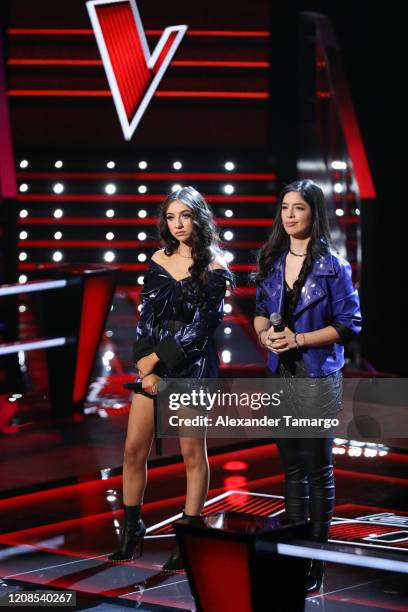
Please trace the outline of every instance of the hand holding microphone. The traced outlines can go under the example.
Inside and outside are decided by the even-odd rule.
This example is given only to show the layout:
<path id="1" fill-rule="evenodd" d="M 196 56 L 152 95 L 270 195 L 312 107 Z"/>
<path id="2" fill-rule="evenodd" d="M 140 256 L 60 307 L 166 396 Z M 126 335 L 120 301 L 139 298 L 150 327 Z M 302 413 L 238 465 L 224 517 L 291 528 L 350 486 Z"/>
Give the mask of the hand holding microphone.
<path id="1" fill-rule="evenodd" d="M 287 351 L 296 346 L 293 332 L 286 326 L 280 313 L 276 312 L 270 315 L 270 320 L 271 326 L 265 335 L 266 335 L 266 341 L 265 345 L 268 350 L 277 354 Z"/>

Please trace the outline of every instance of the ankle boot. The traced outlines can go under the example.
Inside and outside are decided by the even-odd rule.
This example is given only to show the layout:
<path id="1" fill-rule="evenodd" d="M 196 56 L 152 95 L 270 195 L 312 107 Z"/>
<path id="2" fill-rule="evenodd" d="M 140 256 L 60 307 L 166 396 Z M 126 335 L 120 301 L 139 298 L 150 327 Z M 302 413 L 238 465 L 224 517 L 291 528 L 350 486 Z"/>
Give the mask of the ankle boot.
<path id="1" fill-rule="evenodd" d="M 309 593 L 319 591 L 322 585 L 325 569 L 325 563 L 324 561 L 312 559 L 310 569 L 306 581 L 306 592 Z"/>
<path id="2" fill-rule="evenodd" d="M 124 525 L 122 530 L 120 547 L 112 553 L 108 555 L 108 560 L 113 561 L 127 561 L 133 559 L 135 548 L 139 549 L 139 556 L 143 555 L 143 548 L 144 538 L 146 531 L 146 527 L 140 516 L 141 505 L 129 506 L 124 505 Z"/>
<path id="3" fill-rule="evenodd" d="M 162 571 L 175 571 L 184 570 L 184 563 L 178 543 L 177 542 L 169 558 L 162 567 Z M 182 519 L 184 520 L 191 521 L 199 517 L 201 515 L 187 515 L 183 510 Z"/>

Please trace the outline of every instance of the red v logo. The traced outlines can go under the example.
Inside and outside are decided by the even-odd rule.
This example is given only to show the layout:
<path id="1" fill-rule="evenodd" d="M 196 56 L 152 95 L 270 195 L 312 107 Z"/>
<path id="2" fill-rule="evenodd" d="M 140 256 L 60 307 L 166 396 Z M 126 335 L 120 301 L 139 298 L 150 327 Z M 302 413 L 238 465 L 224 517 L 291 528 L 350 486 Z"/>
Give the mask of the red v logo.
<path id="1" fill-rule="evenodd" d="M 143 26 L 135 0 L 90 0 L 86 4 L 97 42 L 125 139 L 130 140 L 177 49 L 187 30 L 187 25 L 170 26 L 165 29 L 152 54 L 150 53 Z"/>

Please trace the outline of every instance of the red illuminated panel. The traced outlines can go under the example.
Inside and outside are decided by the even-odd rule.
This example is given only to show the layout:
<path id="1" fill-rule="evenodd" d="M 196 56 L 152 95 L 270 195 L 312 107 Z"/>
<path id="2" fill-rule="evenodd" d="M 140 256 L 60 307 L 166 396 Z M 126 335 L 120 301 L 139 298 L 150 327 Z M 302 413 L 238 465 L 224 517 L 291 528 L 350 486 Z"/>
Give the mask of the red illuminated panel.
<path id="1" fill-rule="evenodd" d="M 184 541 L 201 609 L 213 612 L 225 612 L 225 610 L 236 610 L 240 612 L 248 612 L 252 611 L 247 545 L 239 542 L 228 542 L 202 538 L 195 536 L 184 536 Z"/>
<path id="2" fill-rule="evenodd" d="M 94 277 L 85 278 L 82 310 L 81 317 L 80 330 L 78 342 L 78 353 L 73 394 L 73 402 L 80 402 L 84 397 L 96 349 L 99 342 L 108 308 L 114 288 L 115 278 L 113 272 L 112 275 L 98 275 Z"/>
<path id="3" fill-rule="evenodd" d="M 146 63 L 141 41 L 137 31 L 136 24 L 131 11 L 130 6 L 127 2 L 99 6 L 98 11 L 99 22 L 108 52 L 111 64 L 113 69 L 129 122 L 133 115 L 139 102 L 144 94 L 150 81 L 150 73 Z"/>
<path id="4" fill-rule="evenodd" d="M 152 54 L 150 52 L 142 22 L 135 0 L 89 0 L 86 4 L 94 32 L 125 139 L 130 140 L 176 51 L 187 30 L 187 25 L 170 26 L 164 30 Z"/>

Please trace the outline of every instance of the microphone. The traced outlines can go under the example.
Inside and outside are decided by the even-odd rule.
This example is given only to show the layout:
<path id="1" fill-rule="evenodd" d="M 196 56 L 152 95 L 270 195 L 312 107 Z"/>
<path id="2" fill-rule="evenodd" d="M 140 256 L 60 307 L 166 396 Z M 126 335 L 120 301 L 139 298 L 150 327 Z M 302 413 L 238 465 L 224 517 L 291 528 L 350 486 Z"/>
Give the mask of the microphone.
<path id="1" fill-rule="evenodd" d="M 270 315 L 270 321 L 271 325 L 273 328 L 274 332 L 280 332 L 284 331 L 285 327 L 285 324 L 282 317 L 280 313 L 276 312 Z"/>

